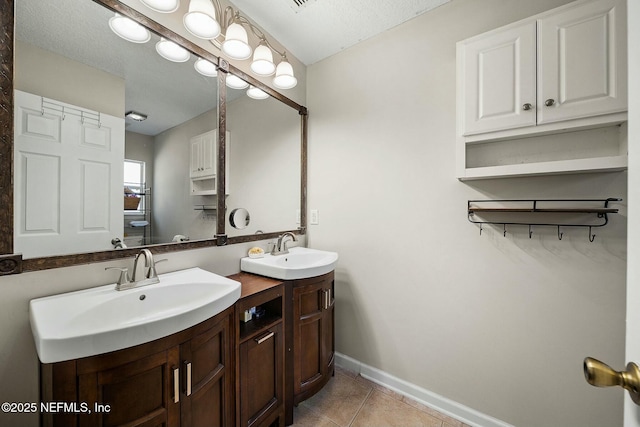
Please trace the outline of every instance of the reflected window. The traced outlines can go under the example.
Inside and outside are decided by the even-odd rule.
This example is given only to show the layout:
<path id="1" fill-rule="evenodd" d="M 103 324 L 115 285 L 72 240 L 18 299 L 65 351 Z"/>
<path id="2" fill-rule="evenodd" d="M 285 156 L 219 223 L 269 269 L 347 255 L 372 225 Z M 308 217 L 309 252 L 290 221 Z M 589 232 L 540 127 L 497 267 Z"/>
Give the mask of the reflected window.
<path id="1" fill-rule="evenodd" d="M 145 210 L 144 202 L 145 198 L 140 196 L 145 193 L 145 162 L 141 161 L 124 159 L 124 180 L 125 212 L 132 212 L 139 213 Z"/>

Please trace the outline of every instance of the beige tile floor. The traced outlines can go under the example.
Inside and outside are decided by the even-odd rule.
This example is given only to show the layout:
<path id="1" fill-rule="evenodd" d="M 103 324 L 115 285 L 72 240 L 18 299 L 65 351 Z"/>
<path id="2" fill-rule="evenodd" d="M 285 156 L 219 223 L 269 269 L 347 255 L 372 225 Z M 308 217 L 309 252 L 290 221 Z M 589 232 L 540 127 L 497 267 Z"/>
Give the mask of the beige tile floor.
<path id="1" fill-rule="evenodd" d="M 294 423 L 292 427 L 470 427 L 465 424 L 406 397 L 380 386 L 353 373 L 336 367 L 335 375 L 323 389 L 311 398 L 301 403 L 294 411 Z"/>

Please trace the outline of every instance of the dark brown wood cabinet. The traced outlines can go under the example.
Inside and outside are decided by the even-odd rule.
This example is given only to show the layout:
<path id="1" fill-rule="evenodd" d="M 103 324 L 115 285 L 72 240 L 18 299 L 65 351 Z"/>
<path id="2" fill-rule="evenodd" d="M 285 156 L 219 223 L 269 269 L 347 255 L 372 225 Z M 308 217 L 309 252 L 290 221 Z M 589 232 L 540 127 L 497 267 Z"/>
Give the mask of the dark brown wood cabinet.
<path id="1" fill-rule="evenodd" d="M 258 276 L 241 273 L 230 277 L 241 282 L 243 286 L 241 299 L 236 303 L 237 341 L 237 394 L 236 417 L 239 427 L 259 427 L 276 426 L 285 427 L 284 386 L 284 351 L 285 347 L 284 330 L 284 288 L 282 282 Z M 241 318 L 245 310 L 249 310 L 255 306 L 262 312 L 260 317 L 256 317 L 244 323 Z"/>
<path id="2" fill-rule="evenodd" d="M 42 413 L 42 425 L 72 427 L 95 426 L 141 426 L 282 427 L 293 423 L 293 407 L 318 392 L 334 374 L 334 276 L 332 272 L 321 276 L 285 282 L 242 272 L 229 277 L 242 283 L 241 297 L 234 305 L 216 316 L 190 328 L 167 337 L 137 346 L 105 354 L 52 364 L 41 364 L 41 402 L 77 403 L 79 412 L 67 411 Z M 261 307 L 262 315 L 247 322 L 240 321 L 242 313 L 252 307 Z"/>
<path id="3" fill-rule="evenodd" d="M 288 425 L 293 422 L 293 407 L 317 393 L 328 381 L 334 372 L 334 272 L 323 275 L 306 279 L 295 280 L 286 282 L 288 297 L 291 301 L 291 310 L 289 323 L 291 348 L 287 353 L 287 369 L 291 371 L 287 381 L 287 407 L 286 420 Z"/>
<path id="4" fill-rule="evenodd" d="M 233 325 L 233 306 L 218 315 L 193 327 L 164 338 L 130 348 L 109 353 L 70 361 L 41 365 L 41 401 L 76 403 L 80 409 L 77 413 L 66 411 L 58 413 L 46 413 L 42 415 L 42 424 L 46 426 L 162 426 L 228 426 L 234 424 L 234 376 L 232 347 Z M 85 412 L 83 405 L 89 406 Z"/>

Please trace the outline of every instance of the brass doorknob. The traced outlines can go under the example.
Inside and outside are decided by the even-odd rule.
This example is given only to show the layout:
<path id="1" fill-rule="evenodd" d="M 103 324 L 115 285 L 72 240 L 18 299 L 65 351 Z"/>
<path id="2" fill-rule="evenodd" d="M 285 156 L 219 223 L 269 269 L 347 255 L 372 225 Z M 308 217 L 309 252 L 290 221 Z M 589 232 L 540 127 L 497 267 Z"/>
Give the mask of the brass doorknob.
<path id="1" fill-rule="evenodd" d="M 640 405 L 640 369 L 635 363 L 631 362 L 627 364 L 626 371 L 616 371 L 604 363 L 591 357 L 584 358 L 584 373 L 586 381 L 590 384 L 598 387 L 621 386 L 628 391 L 632 399 L 636 404 Z"/>

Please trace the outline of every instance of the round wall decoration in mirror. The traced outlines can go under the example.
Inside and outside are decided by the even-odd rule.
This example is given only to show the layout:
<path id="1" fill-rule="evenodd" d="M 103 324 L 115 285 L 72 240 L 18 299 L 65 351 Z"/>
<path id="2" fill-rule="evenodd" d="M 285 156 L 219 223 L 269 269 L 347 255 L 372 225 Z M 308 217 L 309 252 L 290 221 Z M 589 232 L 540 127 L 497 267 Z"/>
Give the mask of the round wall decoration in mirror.
<path id="1" fill-rule="evenodd" d="M 249 225 L 250 221 L 250 214 L 246 209 L 242 208 L 234 208 L 230 214 L 229 219 L 231 226 L 237 229 L 244 229 Z"/>

